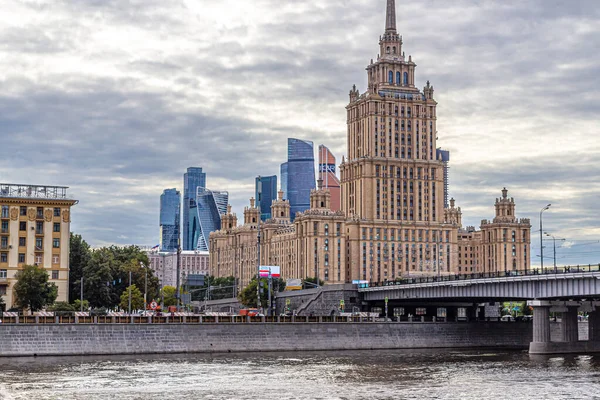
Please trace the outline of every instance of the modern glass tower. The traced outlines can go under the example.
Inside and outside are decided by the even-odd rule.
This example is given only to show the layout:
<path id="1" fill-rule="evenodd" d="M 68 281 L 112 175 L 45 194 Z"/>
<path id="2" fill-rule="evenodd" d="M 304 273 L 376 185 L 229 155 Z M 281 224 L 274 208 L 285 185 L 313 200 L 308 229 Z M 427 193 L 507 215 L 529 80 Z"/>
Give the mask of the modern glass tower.
<path id="1" fill-rule="evenodd" d="M 288 173 L 288 163 L 286 162 L 281 164 L 280 169 L 280 182 L 281 188 L 280 188 L 283 193 L 283 197 L 284 199 L 288 199 L 287 191 Z"/>
<path id="2" fill-rule="evenodd" d="M 221 228 L 221 216 L 227 213 L 228 197 L 228 192 L 224 191 L 213 191 L 206 188 L 197 188 L 196 204 L 198 228 L 197 235 L 193 237 L 196 245 L 195 250 L 204 251 L 209 251 L 209 237 L 210 233 Z"/>
<path id="3" fill-rule="evenodd" d="M 271 209 L 272 201 L 277 199 L 277 176 L 256 177 L 255 188 L 255 197 L 261 213 L 261 220 L 264 221 L 271 219 Z M 260 187 L 260 193 L 258 192 Z"/>
<path id="4" fill-rule="evenodd" d="M 180 229 L 180 223 L 181 197 L 180 192 L 175 189 L 165 189 L 160 198 L 160 250 L 162 251 L 169 252 L 176 251 L 179 243 Z"/>
<path id="5" fill-rule="evenodd" d="M 301 212 L 310 208 L 310 191 L 316 188 L 315 181 L 315 164 L 313 142 L 292 138 L 288 138 L 288 162 L 281 165 L 282 175 L 282 187 L 286 187 L 285 196 L 290 201 L 291 213 L 291 219 L 294 220 L 296 212 Z M 283 174 L 285 168 L 287 177 L 285 184 L 283 181 L 284 177 Z"/>
<path id="6" fill-rule="evenodd" d="M 184 175 L 183 219 L 183 250 L 195 250 L 198 242 L 199 226 L 197 215 L 196 197 L 198 188 L 206 186 L 206 174 L 202 172 L 202 168 L 190 167 Z"/>
<path id="7" fill-rule="evenodd" d="M 320 145 L 318 149 L 319 171 L 319 179 L 322 180 L 323 186 L 324 189 L 329 190 L 331 196 L 330 201 L 330 210 L 337 211 L 341 209 L 341 189 L 340 182 L 336 174 L 336 160 L 332 152 L 324 145 Z"/>

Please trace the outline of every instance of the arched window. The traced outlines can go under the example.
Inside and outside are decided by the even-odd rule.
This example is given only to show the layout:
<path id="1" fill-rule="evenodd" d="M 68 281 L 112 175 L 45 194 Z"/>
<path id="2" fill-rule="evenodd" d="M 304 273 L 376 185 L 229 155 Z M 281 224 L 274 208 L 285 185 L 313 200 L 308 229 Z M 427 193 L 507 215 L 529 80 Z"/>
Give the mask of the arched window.
<path id="1" fill-rule="evenodd" d="M 410 134 L 409 133 L 407 137 L 408 143 L 408 145 L 411 145 L 412 135 Z M 410 172 L 411 176 L 411 180 L 412 178 L 412 168 Z"/>
<path id="2" fill-rule="evenodd" d="M 401 83 L 401 76 L 400 72 L 396 72 L 396 82 L 399 86 Z"/>
<path id="3" fill-rule="evenodd" d="M 404 85 L 408 85 L 408 72 L 404 72 Z"/>
<path id="4" fill-rule="evenodd" d="M 326 252 L 324 259 L 324 265 L 327 266 L 329 265 L 329 256 Z"/>
<path id="5" fill-rule="evenodd" d="M 407 123 L 407 127 L 408 131 L 411 131 L 412 127 L 411 128 L 411 123 L 410 119 Z"/>
<path id="6" fill-rule="evenodd" d="M 389 54 L 390 53 L 390 49 L 389 45 L 386 49 L 386 53 Z"/>
<path id="7" fill-rule="evenodd" d="M 389 71 L 389 72 L 388 76 L 389 75 L 388 79 L 390 84 L 393 84 L 393 71 Z"/>
<path id="8" fill-rule="evenodd" d="M 284 213 L 285 212 L 281 211 L 281 217 L 284 217 Z"/>
<path id="9" fill-rule="evenodd" d="M 325 236 L 328 236 L 329 232 L 329 225 L 327 224 L 325 224 Z"/>
<path id="10" fill-rule="evenodd" d="M 394 55 L 395 53 L 396 55 L 396 47 L 394 46 L 392 50 Z"/>

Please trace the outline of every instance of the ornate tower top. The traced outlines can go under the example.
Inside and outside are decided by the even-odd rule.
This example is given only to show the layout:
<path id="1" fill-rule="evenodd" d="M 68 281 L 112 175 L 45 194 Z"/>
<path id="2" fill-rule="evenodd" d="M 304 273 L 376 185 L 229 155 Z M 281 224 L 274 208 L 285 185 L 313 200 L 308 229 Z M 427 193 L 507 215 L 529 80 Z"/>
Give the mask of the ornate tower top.
<path id="1" fill-rule="evenodd" d="M 396 17 L 395 0 L 387 0 L 386 22 L 386 32 L 393 31 L 391 32 L 396 32 Z"/>

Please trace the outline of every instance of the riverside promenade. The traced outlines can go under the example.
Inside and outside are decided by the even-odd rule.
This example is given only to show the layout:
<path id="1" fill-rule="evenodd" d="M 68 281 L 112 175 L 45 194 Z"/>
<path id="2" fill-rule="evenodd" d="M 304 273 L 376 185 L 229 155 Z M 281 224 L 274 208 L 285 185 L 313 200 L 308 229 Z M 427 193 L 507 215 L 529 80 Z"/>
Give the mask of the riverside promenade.
<path id="1" fill-rule="evenodd" d="M 293 321 L 274 318 L 243 319 L 203 318 L 181 317 L 177 320 L 149 321 L 148 317 L 126 317 L 122 319 L 96 317 L 89 321 L 67 322 L 41 321 L 30 323 L 0 323 L 0 357 L 144 354 L 244 352 L 277 351 L 352 350 L 439 348 L 476 348 L 527 349 L 532 337 L 532 323 L 474 322 L 374 322 L 366 318 L 359 322 L 346 319 L 337 319 L 301 317 Z"/>

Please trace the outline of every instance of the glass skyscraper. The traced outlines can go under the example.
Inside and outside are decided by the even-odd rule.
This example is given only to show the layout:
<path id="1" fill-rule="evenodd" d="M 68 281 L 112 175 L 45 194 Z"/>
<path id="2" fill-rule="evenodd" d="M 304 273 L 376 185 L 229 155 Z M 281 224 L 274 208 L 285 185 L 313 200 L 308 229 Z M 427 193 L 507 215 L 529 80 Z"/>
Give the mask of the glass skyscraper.
<path id="1" fill-rule="evenodd" d="M 315 181 L 315 164 L 313 142 L 292 138 L 288 138 L 288 162 L 281 165 L 282 177 L 282 188 L 285 187 L 285 198 L 290 201 L 291 220 L 295 219 L 295 213 L 304 211 L 310 208 L 310 191 L 316 188 Z"/>
<path id="2" fill-rule="evenodd" d="M 184 175 L 183 220 L 183 250 L 195 250 L 198 242 L 199 229 L 198 215 L 197 211 L 196 198 L 198 187 L 206 187 L 206 174 L 202 172 L 202 168 L 190 167 Z"/>
<path id="3" fill-rule="evenodd" d="M 264 221 L 271 219 L 271 209 L 272 201 L 277 199 L 277 176 L 261 176 L 259 184 L 259 177 L 256 178 L 255 187 L 255 196 L 257 204 L 260 209 L 261 215 L 261 220 Z M 259 193 L 259 186 L 261 187 L 260 194 Z"/>
<path id="4" fill-rule="evenodd" d="M 165 189 L 160 198 L 160 241 L 159 245 L 161 251 L 171 252 L 177 250 L 179 242 L 180 230 L 180 223 L 181 197 L 180 192 L 175 189 Z"/>
<path id="5" fill-rule="evenodd" d="M 197 245 L 195 249 L 202 251 L 209 251 L 208 243 L 210 233 L 221 228 L 221 215 L 227 214 L 228 196 L 228 192 L 224 191 L 212 191 L 206 188 L 198 188 L 196 201 L 197 219 L 199 228 L 197 232 L 197 237 L 194 237 Z"/>

